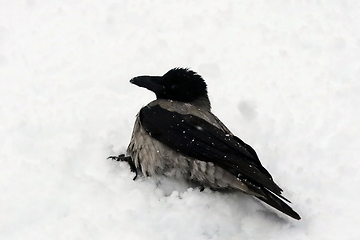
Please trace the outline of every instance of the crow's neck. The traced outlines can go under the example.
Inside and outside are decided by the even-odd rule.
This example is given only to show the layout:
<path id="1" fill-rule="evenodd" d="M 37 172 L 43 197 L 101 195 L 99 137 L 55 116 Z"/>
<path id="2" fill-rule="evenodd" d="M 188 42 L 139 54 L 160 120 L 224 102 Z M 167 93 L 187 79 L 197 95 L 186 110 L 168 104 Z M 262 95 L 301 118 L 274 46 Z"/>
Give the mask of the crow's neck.
<path id="1" fill-rule="evenodd" d="M 210 111 L 211 107 L 211 106 L 208 96 L 204 96 L 206 97 L 201 97 L 191 102 L 191 104 L 204 110 Z"/>

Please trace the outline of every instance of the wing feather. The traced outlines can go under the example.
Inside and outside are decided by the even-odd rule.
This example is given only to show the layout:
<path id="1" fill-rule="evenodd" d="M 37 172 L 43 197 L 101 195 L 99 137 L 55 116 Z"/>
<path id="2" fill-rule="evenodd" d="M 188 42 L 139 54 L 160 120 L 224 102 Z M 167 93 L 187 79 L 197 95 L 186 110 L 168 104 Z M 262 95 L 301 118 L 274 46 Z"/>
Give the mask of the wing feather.
<path id="1" fill-rule="evenodd" d="M 220 129 L 201 118 L 193 115 L 186 114 L 182 114 L 164 109 L 158 105 L 153 106 L 147 106 L 141 109 L 140 114 L 140 121 L 145 130 L 154 138 L 175 150 L 185 155 L 202 161 L 211 162 L 224 169 L 251 185 L 255 187 L 265 187 L 277 195 L 281 195 L 282 189 L 274 183 L 271 176 L 268 172 L 261 164 L 254 150 L 248 145 L 238 138 Z"/>

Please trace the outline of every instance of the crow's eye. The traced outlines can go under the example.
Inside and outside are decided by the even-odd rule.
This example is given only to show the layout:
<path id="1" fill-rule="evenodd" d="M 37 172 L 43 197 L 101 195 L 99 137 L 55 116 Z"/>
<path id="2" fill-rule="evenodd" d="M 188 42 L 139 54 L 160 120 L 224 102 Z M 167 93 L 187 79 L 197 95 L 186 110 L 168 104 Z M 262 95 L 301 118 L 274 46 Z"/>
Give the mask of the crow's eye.
<path id="1" fill-rule="evenodd" d="M 171 89 L 175 91 L 178 90 L 179 86 L 178 88 L 178 85 L 175 84 L 171 86 Z"/>

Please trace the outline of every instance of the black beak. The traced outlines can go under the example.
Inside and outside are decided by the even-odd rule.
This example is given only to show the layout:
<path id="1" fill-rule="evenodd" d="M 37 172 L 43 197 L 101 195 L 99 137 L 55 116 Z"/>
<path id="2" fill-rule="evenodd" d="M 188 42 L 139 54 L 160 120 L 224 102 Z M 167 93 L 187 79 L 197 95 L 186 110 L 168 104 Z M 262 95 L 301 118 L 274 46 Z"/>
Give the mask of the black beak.
<path id="1" fill-rule="evenodd" d="M 165 90 L 165 88 L 163 84 L 163 78 L 158 76 L 138 76 L 140 77 L 136 77 L 130 80 L 130 83 L 137 85 L 137 86 L 147 88 L 147 89 L 152 91 L 155 93 L 163 93 Z"/>

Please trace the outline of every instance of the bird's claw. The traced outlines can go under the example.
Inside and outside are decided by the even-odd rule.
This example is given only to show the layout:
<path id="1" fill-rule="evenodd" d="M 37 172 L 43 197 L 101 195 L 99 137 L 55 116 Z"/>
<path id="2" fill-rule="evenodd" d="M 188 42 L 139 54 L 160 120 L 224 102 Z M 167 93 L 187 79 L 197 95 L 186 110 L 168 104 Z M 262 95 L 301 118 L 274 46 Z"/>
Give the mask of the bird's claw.
<path id="1" fill-rule="evenodd" d="M 134 172 L 135 173 L 135 177 L 132 179 L 134 180 L 136 179 L 138 175 L 136 167 L 130 156 L 125 156 L 125 154 L 121 154 L 117 156 L 110 156 L 106 159 L 110 159 L 116 161 L 123 161 L 128 163 L 130 167 L 131 172 Z"/>
<path id="2" fill-rule="evenodd" d="M 117 156 L 110 156 L 106 159 L 110 159 L 116 161 L 128 161 L 124 158 L 128 158 L 124 156 L 126 155 L 125 154 L 121 154 Z"/>

